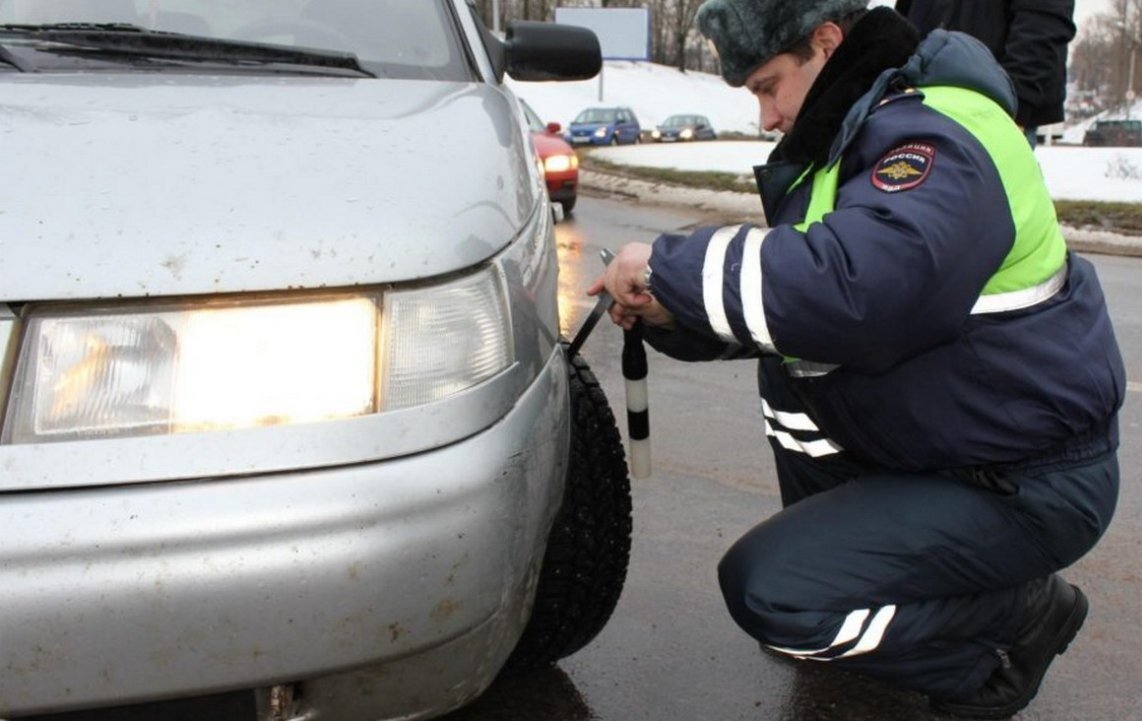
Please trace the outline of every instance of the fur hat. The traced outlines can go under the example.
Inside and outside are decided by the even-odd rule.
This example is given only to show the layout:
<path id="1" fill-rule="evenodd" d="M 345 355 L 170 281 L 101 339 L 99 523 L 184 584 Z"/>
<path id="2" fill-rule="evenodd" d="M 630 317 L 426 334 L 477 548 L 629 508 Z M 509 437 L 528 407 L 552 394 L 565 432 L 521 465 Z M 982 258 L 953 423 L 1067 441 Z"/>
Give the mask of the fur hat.
<path id="1" fill-rule="evenodd" d="M 773 57 L 787 50 L 809 35 L 816 26 L 827 20 L 836 20 L 850 13 L 866 8 L 869 0 L 708 0 L 701 5 L 696 16 L 697 25 L 702 34 L 714 43 L 719 56 L 723 78 L 730 86 L 739 87 L 743 85 L 751 72 Z"/>

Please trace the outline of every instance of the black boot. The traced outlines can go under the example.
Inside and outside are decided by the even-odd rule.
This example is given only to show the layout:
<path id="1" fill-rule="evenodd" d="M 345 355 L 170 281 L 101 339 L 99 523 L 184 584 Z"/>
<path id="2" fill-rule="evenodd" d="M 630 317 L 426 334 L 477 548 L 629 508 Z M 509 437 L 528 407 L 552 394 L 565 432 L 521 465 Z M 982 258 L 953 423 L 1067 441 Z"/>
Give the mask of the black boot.
<path id="1" fill-rule="evenodd" d="M 1053 575 L 1028 583 L 1025 605 L 1026 611 L 1015 642 L 1007 652 L 999 651 L 1001 664 L 972 697 L 957 699 L 931 699 L 932 708 L 941 712 L 964 717 L 986 719 L 1006 719 L 1025 707 L 1036 694 L 1046 670 L 1056 655 L 1062 654 L 1083 624 L 1088 611 L 1088 602 L 1082 591 Z"/>

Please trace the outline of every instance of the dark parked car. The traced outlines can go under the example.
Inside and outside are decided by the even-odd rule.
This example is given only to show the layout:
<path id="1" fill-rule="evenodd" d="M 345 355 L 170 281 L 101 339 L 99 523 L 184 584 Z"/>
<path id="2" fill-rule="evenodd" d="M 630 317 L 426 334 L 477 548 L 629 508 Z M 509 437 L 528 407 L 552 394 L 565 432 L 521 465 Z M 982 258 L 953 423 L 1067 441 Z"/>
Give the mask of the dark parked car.
<path id="1" fill-rule="evenodd" d="M 611 145 L 637 143 L 641 141 L 641 128 L 635 113 L 628 107 L 597 107 L 583 110 L 570 124 L 567 141 L 573 145 Z"/>
<path id="2" fill-rule="evenodd" d="M 579 159 L 572 147 L 566 143 L 560 134 L 562 129 L 559 123 L 553 122 L 544 124 L 538 115 L 527 103 L 520 99 L 520 103 L 531 132 L 532 139 L 551 201 L 560 203 L 565 214 L 569 214 L 576 204 L 579 173 Z"/>
<path id="3" fill-rule="evenodd" d="M 669 117 L 651 133 L 652 140 L 659 142 L 689 141 L 700 140 L 716 140 L 716 134 L 708 118 L 702 115 L 688 114 L 678 114 Z"/>
<path id="4" fill-rule="evenodd" d="M 1098 120 L 1084 133 L 1083 146 L 1142 146 L 1142 120 Z"/>

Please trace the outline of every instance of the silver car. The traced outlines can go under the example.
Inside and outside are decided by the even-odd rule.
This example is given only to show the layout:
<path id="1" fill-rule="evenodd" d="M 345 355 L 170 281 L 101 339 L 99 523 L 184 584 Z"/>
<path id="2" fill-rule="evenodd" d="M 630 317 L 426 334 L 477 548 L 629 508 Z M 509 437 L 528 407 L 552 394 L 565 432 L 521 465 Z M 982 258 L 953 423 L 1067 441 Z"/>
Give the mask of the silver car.
<path id="1" fill-rule="evenodd" d="M 588 367 L 566 353 L 559 331 L 551 208 L 517 101 L 500 81 L 590 78 L 601 63 L 596 38 L 582 29 L 522 22 L 494 38 L 466 0 L 0 0 L 0 319 L 0 718 L 228 693 L 249 694 L 252 719 L 417 719 L 439 715 L 477 697 L 502 670 L 545 666 L 585 645 L 606 623 L 623 587 L 630 542 L 630 489 L 613 415 Z"/>

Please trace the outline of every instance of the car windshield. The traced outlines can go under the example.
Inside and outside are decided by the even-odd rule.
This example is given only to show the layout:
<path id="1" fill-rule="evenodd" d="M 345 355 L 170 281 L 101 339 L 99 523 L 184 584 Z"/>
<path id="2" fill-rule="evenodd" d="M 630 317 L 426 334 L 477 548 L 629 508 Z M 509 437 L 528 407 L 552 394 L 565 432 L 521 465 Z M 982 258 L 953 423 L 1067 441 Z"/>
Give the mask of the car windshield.
<path id="1" fill-rule="evenodd" d="M 542 132 L 546 131 L 546 126 L 532 108 L 522 101 L 520 101 L 529 129 L 535 132 Z"/>
<path id="2" fill-rule="evenodd" d="M 668 118 L 664 123 L 664 127 L 681 127 L 699 124 L 699 120 L 696 116 L 686 115 L 676 115 Z"/>
<path id="3" fill-rule="evenodd" d="M 59 31 L 62 24 L 115 32 L 113 25 L 127 25 L 147 31 L 182 33 L 216 40 L 250 42 L 355 55 L 360 64 L 375 74 L 386 77 L 464 80 L 472 78 L 449 10 L 441 0 L 0 0 L 0 42 L 9 52 L 23 60 L 38 48 L 21 45 L 20 30 Z M 116 53 L 86 36 L 83 58 L 106 63 Z M 52 70 L 51 61 L 38 57 L 28 63 L 38 70 Z M 41 42 L 40 54 L 68 52 Z M 199 52 L 194 59 L 209 60 L 208 53 Z M 67 67 L 75 70 L 76 62 L 72 56 Z M 91 49 L 107 51 L 101 58 Z M 140 57 L 135 48 L 131 59 Z M 113 48 L 121 55 L 122 47 Z"/>
<path id="4" fill-rule="evenodd" d="M 573 122 L 582 124 L 595 123 L 609 123 L 614 122 L 616 115 L 615 109 L 608 109 L 593 108 L 582 111 Z"/>

